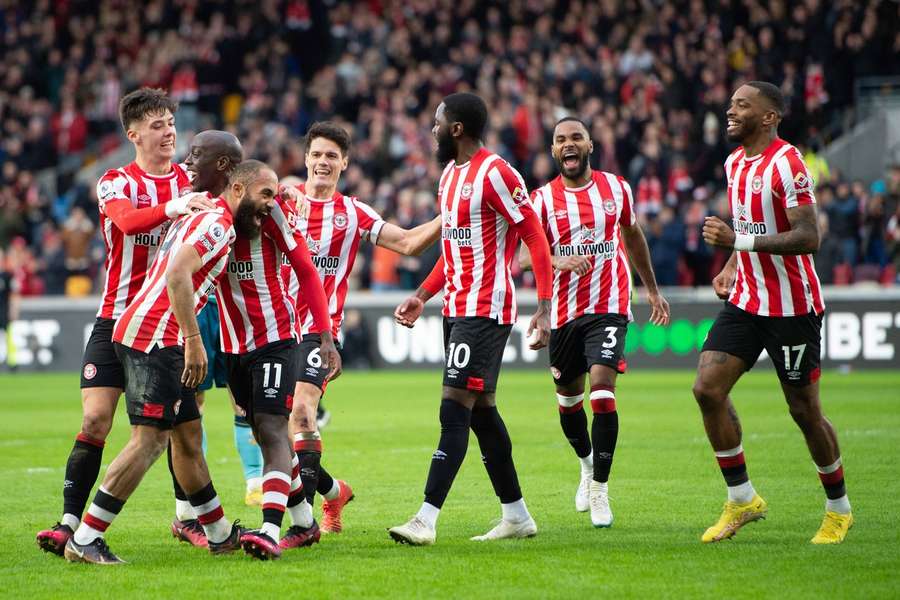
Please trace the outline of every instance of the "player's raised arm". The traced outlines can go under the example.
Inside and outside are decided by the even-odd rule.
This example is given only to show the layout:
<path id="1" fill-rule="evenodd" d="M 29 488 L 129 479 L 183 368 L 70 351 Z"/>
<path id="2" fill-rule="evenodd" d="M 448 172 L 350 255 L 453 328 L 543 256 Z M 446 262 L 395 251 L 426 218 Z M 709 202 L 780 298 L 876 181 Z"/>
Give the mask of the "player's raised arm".
<path id="1" fill-rule="evenodd" d="M 201 338 L 194 308 L 193 274 L 200 270 L 203 264 L 200 253 L 193 245 L 184 245 L 166 268 L 166 281 L 167 291 L 172 310 L 185 342 L 185 352 L 184 371 L 181 378 L 182 384 L 186 387 L 193 388 L 197 386 L 205 379 L 208 366 L 206 354 Z"/>
<path id="2" fill-rule="evenodd" d="M 390 223 L 385 223 L 377 237 L 376 244 L 397 253 L 409 256 L 418 256 L 438 240 L 441 232 L 441 217 L 437 216 L 432 220 L 410 229 L 405 229 Z"/>
<path id="3" fill-rule="evenodd" d="M 128 180 L 114 169 L 106 173 L 98 183 L 97 192 L 100 210 L 124 233 L 128 235 L 151 231 L 163 223 L 186 213 L 193 209 L 201 210 L 213 208 L 214 204 L 202 193 L 190 193 L 155 206 L 140 208 L 136 208 L 131 204 Z"/>

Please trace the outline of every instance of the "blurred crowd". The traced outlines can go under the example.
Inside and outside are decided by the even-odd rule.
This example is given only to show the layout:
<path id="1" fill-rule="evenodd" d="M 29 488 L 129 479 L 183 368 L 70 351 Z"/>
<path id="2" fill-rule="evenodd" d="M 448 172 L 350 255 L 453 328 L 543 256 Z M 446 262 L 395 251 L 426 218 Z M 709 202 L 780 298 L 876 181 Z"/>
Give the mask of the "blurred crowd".
<path id="1" fill-rule="evenodd" d="M 444 94 L 473 89 L 485 98 L 492 114 L 486 145 L 511 161 L 534 188 L 556 175 L 548 150 L 553 123 L 571 113 L 591 123 L 594 167 L 625 175 L 632 185 L 661 284 L 700 285 L 708 283 L 723 260 L 703 244 L 699 229 L 705 214 L 725 214 L 723 162 L 730 149 L 724 137 L 724 110 L 733 87 L 744 79 L 765 79 L 781 86 L 790 108 L 779 134 L 804 150 L 817 175 L 822 225 L 829 230 L 818 260 L 825 281 L 893 280 L 892 264 L 900 263 L 900 167 L 889 170 L 883 180 L 862 185 L 829 168 L 818 152 L 840 126 L 853 101 L 854 79 L 891 73 L 900 48 L 900 4 L 884 0 L 608 0 L 557 2 L 550 0 L 377 0 L 363 1 L 315 0 L 0 0 L 0 201 L 0 268 L 12 269 L 22 294 L 88 293 L 102 277 L 103 248 L 98 236 L 96 199 L 92 186 L 77 183 L 76 173 L 125 143 L 118 123 L 117 103 L 122 94 L 142 85 L 163 86 L 181 103 L 176 121 L 182 141 L 206 127 L 228 128 L 240 137 L 248 156 L 266 160 L 282 175 L 304 176 L 302 135 L 315 119 L 337 119 L 353 132 L 354 144 L 342 187 L 402 226 L 412 226 L 433 217 L 439 166 L 434 161 L 431 135 L 434 109 Z M 391 289 L 415 287 L 434 262 L 436 249 L 416 260 L 369 248 L 355 270 L 355 287 Z"/>

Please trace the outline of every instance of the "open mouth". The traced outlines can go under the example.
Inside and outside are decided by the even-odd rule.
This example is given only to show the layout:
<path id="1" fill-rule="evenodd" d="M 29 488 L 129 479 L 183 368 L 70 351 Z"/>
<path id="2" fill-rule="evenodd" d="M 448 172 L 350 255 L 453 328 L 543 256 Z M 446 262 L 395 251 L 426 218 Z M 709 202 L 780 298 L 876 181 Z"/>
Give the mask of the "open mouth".
<path id="1" fill-rule="evenodd" d="M 739 127 L 740 126 L 740 122 L 736 120 L 732 119 L 727 119 L 726 126 L 727 126 L 727 130 L 730 131 Z"/>
<path id="2" fill-rule="evenodd" d="M 562 159 L 562 164 L 565 169 L 577 169 L 580 165 L 580 157 L 578 153 L 574 151 L 568 151 L 563 154 Z"/>

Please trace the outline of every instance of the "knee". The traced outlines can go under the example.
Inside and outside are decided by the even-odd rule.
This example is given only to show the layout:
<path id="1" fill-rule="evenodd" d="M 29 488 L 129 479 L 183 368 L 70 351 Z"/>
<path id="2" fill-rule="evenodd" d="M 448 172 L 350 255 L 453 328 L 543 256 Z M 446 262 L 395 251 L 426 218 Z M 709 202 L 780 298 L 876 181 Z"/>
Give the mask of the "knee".
<path id="1" fill-rule="evenodd" d="M 472 412 L 470 409 L 456 401 L 445 397 L 442 401 L 440 411 L 440 420 L 442 431 L 465 430 L 467 432 L 472 422 Z"/>
<path id="2" fill-rule="evenodd" d="M 91 409 L 84 412 L 81 428 L 82 433 L 92 438 L 99 440 L 105 440 L 111 428 L 113 415 L 104 410 L 95 410 Z"/>
<path id="3" fill-rule="evenodd" d="M 256 426 L 254 431 L 258 442 L 261 447 L 274 447 L 280 444 L 290 445 L 289 441 L 288 426 L 287 419 L 277 415 L 257 415 Z"/>
<path id="4" fill-rule="evenodd" d="M 797 425 L 804 431 L 815 427 L 822 421 L 823 417 L 821 413 L 808 403 L 798 402 L 794 402 L 789 405 L 789 411 L 791 416 Z"/>
<path id="5" fill-rule="evenodd" d="M 145 455 L 153 462 L 165 451 L 168 446 L 170 435 L 169 430 L 162 430 L 152 426 L 139 426 L 137 430 L 135 441 Z"/>
<path id="6" fill-rule="evenodd" d="M 715 410 L 722 405 L 727 397 L 725 390 L 704 380 L 696 380 L 692 389 L 695 399 L 702 412 L 710 412 Z"/>

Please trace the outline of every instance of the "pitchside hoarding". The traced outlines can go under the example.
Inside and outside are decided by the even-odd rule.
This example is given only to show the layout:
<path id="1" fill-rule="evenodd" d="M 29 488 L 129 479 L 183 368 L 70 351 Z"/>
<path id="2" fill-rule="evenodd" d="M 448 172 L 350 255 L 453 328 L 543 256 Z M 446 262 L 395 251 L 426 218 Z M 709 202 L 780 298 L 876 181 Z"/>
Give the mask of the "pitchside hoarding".
<path id="1" fill-rule="evenodd" d="M 859 368 L 900 369 L 900 288 L 833 288 L 826 291 L 827 312 L 824 320 L 822 354 L 824 368 Z M 372 368 L 434 368 L 444 361 L 440 302 L 433 298 L 415 329 L 409 330 L 394 324 L 392 316 L 393 309 L 406 297 L 406 293 L 350 293 L 346 312 L 356 311 L 356 315 L 348 319 L 348 324 L 359 323 L 351 342 L 359 365 L 370 364 Z M 12 324 L 10 334 L 16 362 L 22 370 L 77 371 L 81 366 L 81 355 L 95 317 L 99 299 L 38 298 L 23 300 L 20 319 Z M 647 323 L 648 309 L 639 294 L 634 308 L 635 320 L 630 326 L 626 342 L 626 357 L 631 368 L 694 368 L 700 348 L 715 317 L 722 305 L 708 290 L 673 290 L 667 294 L 672 308 L 672 323 L 664 328 Z M 506 366 L 532 368 L 547 366 L 546 351 L 535 352 L 528 349 L 525 334 L 535 304 L 534 291 L 526 290 L 519 297 L 520 314 L 503 355 Z M 0 343 L 0 365 L 6 362 L 7 347 Z"/>

